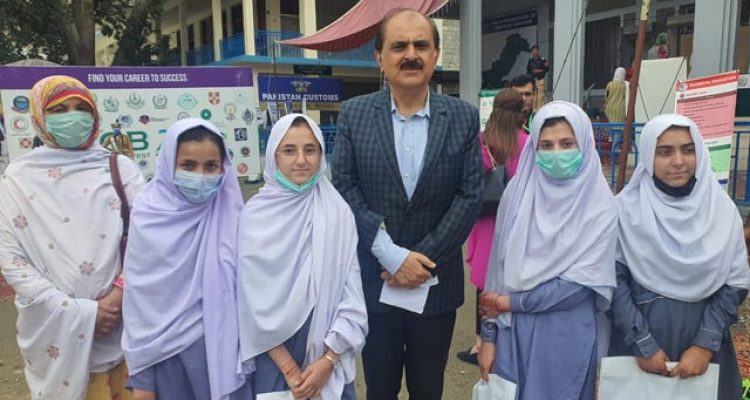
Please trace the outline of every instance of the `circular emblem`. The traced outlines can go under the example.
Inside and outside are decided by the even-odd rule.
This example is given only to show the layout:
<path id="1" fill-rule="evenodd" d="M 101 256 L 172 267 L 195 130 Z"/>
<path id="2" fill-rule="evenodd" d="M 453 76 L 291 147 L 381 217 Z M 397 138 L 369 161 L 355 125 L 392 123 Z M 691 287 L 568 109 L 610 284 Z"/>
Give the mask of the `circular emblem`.
<path id="1" fill-rule="evenodd" d="M 28 112 L 29 108 L 29 101 L 28 97 L 24 96 L 16 96 L 13 100 L 13 104 L 12 106 L 13 110 L 19 113 L 24 113 Z"/>
<path id="2" fill-rule="evenodd" d="M 205 120 L 210 120 L 212 115 L 211 111 L 207 109 L 203 109 L 200 113 L 201 118 Z"/>
<path id="3" fill-rule="evenodd" d="M 190 118 L 190 117 L 189 113 L 185 112 L 186 111 L 182 111 L 177 114 L 177 119 L 180 120 L 188 118 Z"/>
<path id="4" fill-rule="evenodd" d="M 250 155 L 250 151 L 249 147 L 242 147 L 241 150 L 241 155 L 246 157 Z"/>
<path id="5" fill-rule="evenodd" d="M 131 115 L 127 114 L 123 114 L 118 117 L 117 120 L 121 125 L 125 127 L 129 127 L 131 125 L 133 121 Z"/>
<path id="6" fill-rule="evenodd" d="M 28 122 L 25 118 L 21 117 L 16 117 L 11 120 L 11 125 L 15 131 L 25 131 L 28 127 L 29 126 Z"/>
<path id="7" fill-rule="evenodd" d="M 239 163 L 237 167 L 237 169 L 238 173 L 242 174 L 246 174 L 248 171 L 248 167 L 246 163 Z"/>

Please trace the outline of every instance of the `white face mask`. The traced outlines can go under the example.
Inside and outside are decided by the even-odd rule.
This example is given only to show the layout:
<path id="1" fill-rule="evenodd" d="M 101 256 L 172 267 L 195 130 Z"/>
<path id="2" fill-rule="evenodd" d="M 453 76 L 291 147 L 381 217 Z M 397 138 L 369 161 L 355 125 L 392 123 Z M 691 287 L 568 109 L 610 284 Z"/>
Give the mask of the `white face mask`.
<path id="1" fill-rule="evenodd" d="M 180 170 L 176 170 L 174 178 L 174 183 L 176 187 L 190 203 L 199 204 L 213 198 L 218 191 L 222 183 L 223 173 L 218 175 L 210 175 Z"/>

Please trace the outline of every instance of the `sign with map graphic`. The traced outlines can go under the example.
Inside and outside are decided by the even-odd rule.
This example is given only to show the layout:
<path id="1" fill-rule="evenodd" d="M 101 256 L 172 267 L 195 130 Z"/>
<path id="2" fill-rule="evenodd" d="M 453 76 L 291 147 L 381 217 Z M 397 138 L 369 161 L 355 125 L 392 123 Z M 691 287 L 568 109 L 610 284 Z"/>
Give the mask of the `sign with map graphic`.
<path id="1" fill-rule="evenodd" d="M 489 89 L 503 88 L 503 82 L 517 75 L 525 74 L 531 46 L 536 45 L 538 19 L 536 10 L 510 15 L 502 15 L 483 19 L 482 36 L 482 88 Z"/>
<path id="2" fill-rule="evenodd" d="M 219 127 L 231 155 L 236 175 L 241 176 L 260 177 L 260 162 L 258 126 L 261 120 L 257 90 L 253 85 L 252 69 L 248 67 L 0 67 L 0 97 L 4 115 L 7 146 L 11 160 L 32 150 L 33 137 L 37 134 L 31 120 L 29 104 L 29 91 L 36 81 L 51 75 L 67 75 L 81 80 L 95 95 L 100 121 L 99 143 L 103 143 L 112 133 L 111 125 L 117 123 L 130 138 L 135 152 L 135 162 L 146 176 L 153 176 L 156 156 L 161 148 L 162 138 L 171 124 L 180 119 L 191 117 L 202 118 Z"/>

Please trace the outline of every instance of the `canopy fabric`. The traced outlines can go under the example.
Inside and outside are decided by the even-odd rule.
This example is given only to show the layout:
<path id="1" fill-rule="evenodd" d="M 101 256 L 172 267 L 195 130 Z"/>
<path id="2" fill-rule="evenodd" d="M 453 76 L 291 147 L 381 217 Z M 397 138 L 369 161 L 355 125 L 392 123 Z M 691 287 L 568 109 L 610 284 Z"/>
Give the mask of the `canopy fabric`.
<path id="1" fill-rule="evenodd" d="M 361 0 L 353 7 L 338 19 L 320 30 L 307 36 L 282 41 L 281 43 L 309 49 L 324 51 L 343 51 L 359 47 L 365 44 L 375 35 L 378 24 L 389 11 L 396 8 L 407 8 L 415 10 L 426 15 L 430 15 L 445 5 L 450 0 Z"/>

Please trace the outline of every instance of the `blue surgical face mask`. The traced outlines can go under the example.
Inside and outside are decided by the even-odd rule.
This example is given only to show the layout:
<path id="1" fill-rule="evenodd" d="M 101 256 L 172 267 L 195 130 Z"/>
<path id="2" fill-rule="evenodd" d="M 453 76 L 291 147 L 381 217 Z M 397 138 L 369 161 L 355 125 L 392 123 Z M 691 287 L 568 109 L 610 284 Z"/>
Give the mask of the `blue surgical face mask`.
<path id="1" fill-rule="evenodd" d="M 274 175 L 277 182 L 281 184 L 284 187 L 290 190 L 295 192 L 302 193 L 310 190 L 317 182 L 319 178 L 320 174 L 321 173 L 317 172 L 313 175 L 305 182 L 299 185 L 294 183 L 287 178 L 277 169 Z"/>
<path id="2" fill-rule="evenodd" d="M 75 149 L 85 142 L 91 135 L 93 131 L 94 119 L 91 113 L 83 111 L 69 111 L 69 112 L 50 114 L 45 116 L 45 123 L 48 131 L 53 137 L 55 141 L 61 148 L 70 149 Z"/>
<path id="3" fill-rule="evenodd" d="M 218 192 L 222 180 L 223 174 L 216 175 L 212 175 L 197 173 L 181 170 L 176 170 L 174 178 L 174 183 L 176 187 L 190 203 L 196 204 L 200 204 L 212 198 Z"/>
<path id="4" fill-rule="evenodd" d="M 541 150 L 537 151 L 535 161 L 539 168 L 551 178 L 561 180 L 573 177 L 580 168 L 582 161 L 582 155 L 579 149 L 572 149 L 555 151 L 547 150 Z"/>

